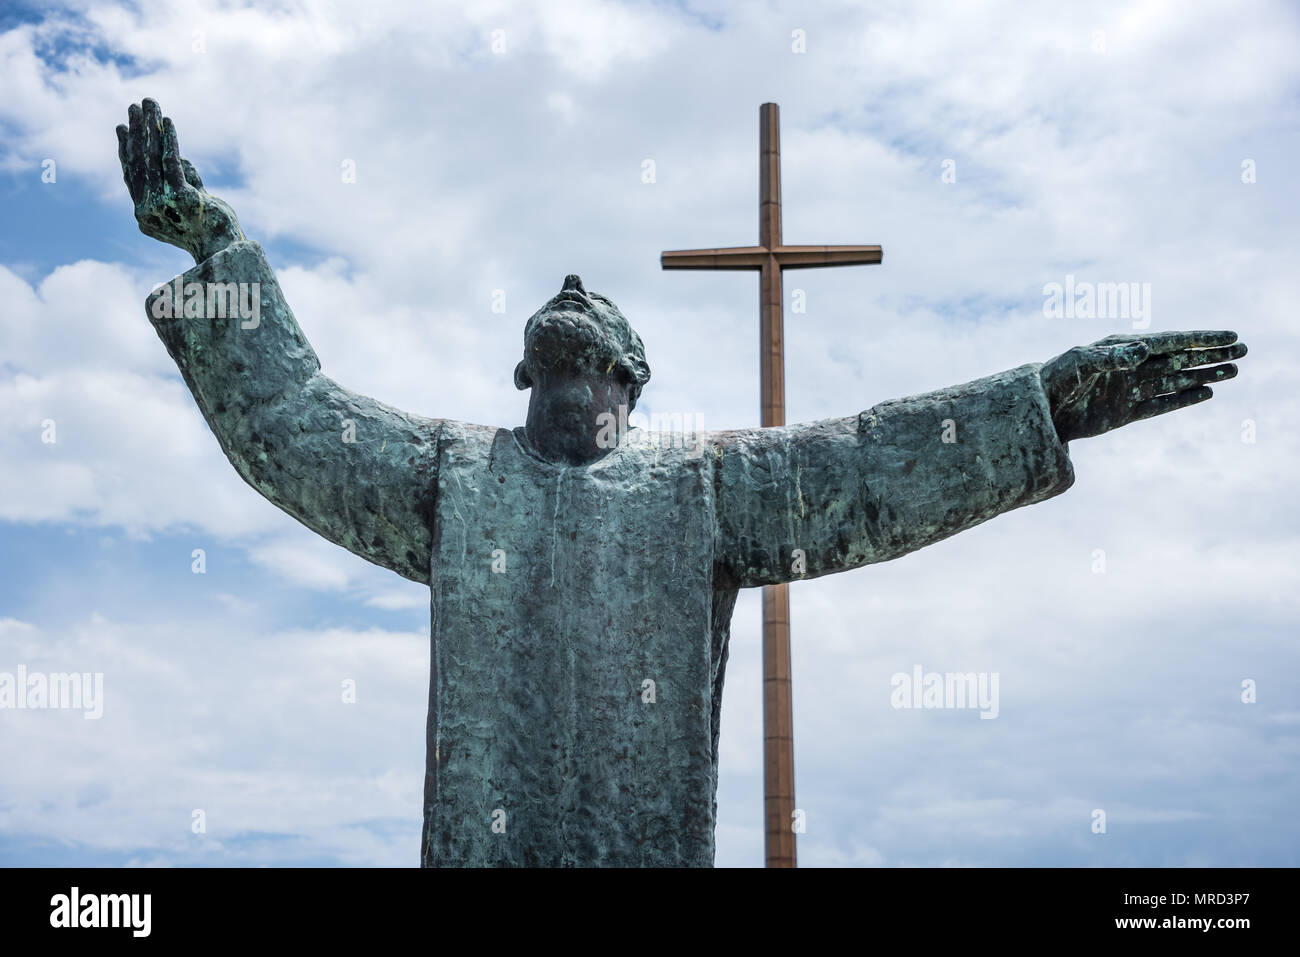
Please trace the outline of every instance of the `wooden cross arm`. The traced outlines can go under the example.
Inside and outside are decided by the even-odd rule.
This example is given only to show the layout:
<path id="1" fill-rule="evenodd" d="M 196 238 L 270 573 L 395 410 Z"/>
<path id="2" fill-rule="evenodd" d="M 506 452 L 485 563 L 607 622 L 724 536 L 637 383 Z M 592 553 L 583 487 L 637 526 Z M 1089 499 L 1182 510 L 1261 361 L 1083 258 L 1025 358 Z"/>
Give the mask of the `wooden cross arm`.
<path id="1" fill-rule="evenodd" d="M 779 263 L 785 269 L 866 264 L 880 264 L 883 258 L 882 247 L 878 245 L 826 245 L 816 246 L 806 245 L 804 246 L 781 246 L 774 252 Z"/>
<path id="2" fill-rule="evenodd" d="M 661 266 L 665 269 L 743 270 L 760 269 L 773 257 L 782 268 L 800 268 L 866 264 L 878 264 L 882 262 L 882 247 L 878 245 L 814 245 L 792 246 L 783 245 L 770 250 L 763 246 L 717 248 L 666 251 L 661 254 Z"/>
<path id="3" fill-rule="evenodd" d="M 661 266 L 665 269 L 749 270 L 761 268 L 768 258 L 770 252 L 764 247 L 758 246 L 738 247 L 666 251 L 661 254 Z"/>

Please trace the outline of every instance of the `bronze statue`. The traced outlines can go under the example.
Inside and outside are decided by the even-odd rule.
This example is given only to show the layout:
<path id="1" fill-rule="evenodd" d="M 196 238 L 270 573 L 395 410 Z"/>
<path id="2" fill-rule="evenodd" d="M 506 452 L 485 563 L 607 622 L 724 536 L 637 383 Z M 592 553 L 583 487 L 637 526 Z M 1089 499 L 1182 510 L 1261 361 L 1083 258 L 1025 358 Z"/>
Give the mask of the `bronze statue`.
<path id="1" fill-rule="evenodd" d="M 187 308 L 167 286 L 150 296 L 147 311 L 228 458 L 248 484 L 313 530 L 357 554 L 432 588 L 432 640 L 422 861 L 424 865 L 712 865 L 719 718 L 731 614 L 738 589 L 824 575 L 898 557 L 1005 512 L 1061 493 L 1074 482 L 1066 443 L 1209 399 L 1211 383 L 1233 377 L 1246 347 L 1226 331 L 1118 335 L 961 386 L 881 404 L 845 418 L 782 427 L 702 433 L 687 443 L 626 435 L 602 442 L 602 422 L 631 410 L 651 375 L 640 339 L 611 300 L 587 290 L 575 274 L 528 322 L 514 384 L 531 392 L 526 424 L 513 430 L 415 416 L 349 391 L 322 373 L 258 245 L 245 238 L 231 208 L 206 191 L 156 102 L 146 99 L 117 131 L 124 175 L 142 232 L 190 251 L 196 262 L 179 287 L 243 284 L 258 291 L 257 323 Z"/>

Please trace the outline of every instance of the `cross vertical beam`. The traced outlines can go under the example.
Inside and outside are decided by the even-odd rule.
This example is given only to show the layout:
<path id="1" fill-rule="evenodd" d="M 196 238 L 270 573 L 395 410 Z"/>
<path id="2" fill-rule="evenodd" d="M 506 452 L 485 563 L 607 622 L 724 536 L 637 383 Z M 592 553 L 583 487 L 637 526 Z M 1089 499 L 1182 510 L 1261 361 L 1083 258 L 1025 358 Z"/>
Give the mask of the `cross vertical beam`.
<path id="1" fill-rule="evenodd" d="M 775 253 L 782 246 L 782 230 L 779 109 L 776 104 L 764 104 L 760 109 L 760 158 L 759 245 L 770 252 L 761 266 L 760 335 L 760 367 L 761 423 L 764 427 L 784 425 L 784 355 L 782 302 L 783 298 L 782 272 Z"/>
<path id="2" fill-rule="evenodd" d="M 762 618 L 765 859 L 766 867 L 791 868 L 796 866 L 796 836 L 792 826 L 795 793 L 790 624 L 788 585 L 783 583 L 762 588 Z M 770 251 L 760 271 L 760 394 L 762 427 L 785 425 L 783 275 L 776 252 L 782 245 L 782 227 L 779 107 L 775 104 L 764 104 L 760 109 L 760 159 L 759 244 Z"/>
<path id="3" fill-rule="evenodd" d="M 660 255 L 663 269 L 758 270 L 760 274 L 760 398 L 762 427 L 785 425 L 784 335 L 783 322 L 783 269 L 881 263 L 882 247 L 859 245 L 817 246 L 787 246 L 783 244 L 780 154 L 779 107 L 773 102 L 760 106 L 759 246 L 666 251 Z M 789 597 L 786 583 L 763 587 L 764 802 L 766 867 L 796 867 L 792 690 Z"/>

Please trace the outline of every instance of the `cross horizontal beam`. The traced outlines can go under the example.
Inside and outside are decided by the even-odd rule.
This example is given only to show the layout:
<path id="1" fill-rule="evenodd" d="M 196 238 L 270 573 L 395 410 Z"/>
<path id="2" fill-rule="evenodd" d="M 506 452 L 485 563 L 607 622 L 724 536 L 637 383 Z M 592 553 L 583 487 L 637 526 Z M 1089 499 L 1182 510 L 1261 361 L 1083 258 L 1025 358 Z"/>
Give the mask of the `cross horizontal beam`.
<path id="1" fill-rule="evenodd" d="M 748 270 L 760 269 L 774 259 L 778 266 L 787 269 L 882 263 L 882 247 L 878 245 L 805 245 L 793 246 L 781 245 L 772 250 L 764 246 L 736 247 L 667 251 L 661 253 L 661 266 L 665 269 Z"/>

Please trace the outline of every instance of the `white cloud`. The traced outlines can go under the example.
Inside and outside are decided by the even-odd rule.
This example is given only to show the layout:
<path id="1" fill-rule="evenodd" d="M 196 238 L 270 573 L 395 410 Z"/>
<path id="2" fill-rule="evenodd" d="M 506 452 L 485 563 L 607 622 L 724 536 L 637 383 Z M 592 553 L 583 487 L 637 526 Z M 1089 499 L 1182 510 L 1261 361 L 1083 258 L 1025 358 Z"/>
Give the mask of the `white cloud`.
<path id="1" fill-rule="evenodd" d="M 44 672 L 90 671 L 103 673 L 104 709 L 101 719 L 87 722 L 79 713 L 53 710 L 1 710 L 0 761 L 7 768 L 0 806 L 0 832 L 79 844 L 101 850 L 151 849 L 139 864 L 195 863 L 210 855 L 256 863 L 285 848 L 259 846 L 259 836 L 297 835 L 303 856 L 334 854 L 349 863 L 411 864 L 418 836 L 428 649 L 425 636 L 375 630 L 263 633 L 218 620 L 145 623 L 83 618 L 66 632 L 50 633 L 0 622 L 0 671 L 17 662 Z M 340 772 L 333 757 L 340 750 L 366 752 L 364 761 Z M 205 812 L 206 834 L 191 831 L 194 809 Z M 343 702 L 342 681 L 355 682 L 356 704 Z M 178 656 L 175 635 L 183 632 L 194 650 Z"/>

